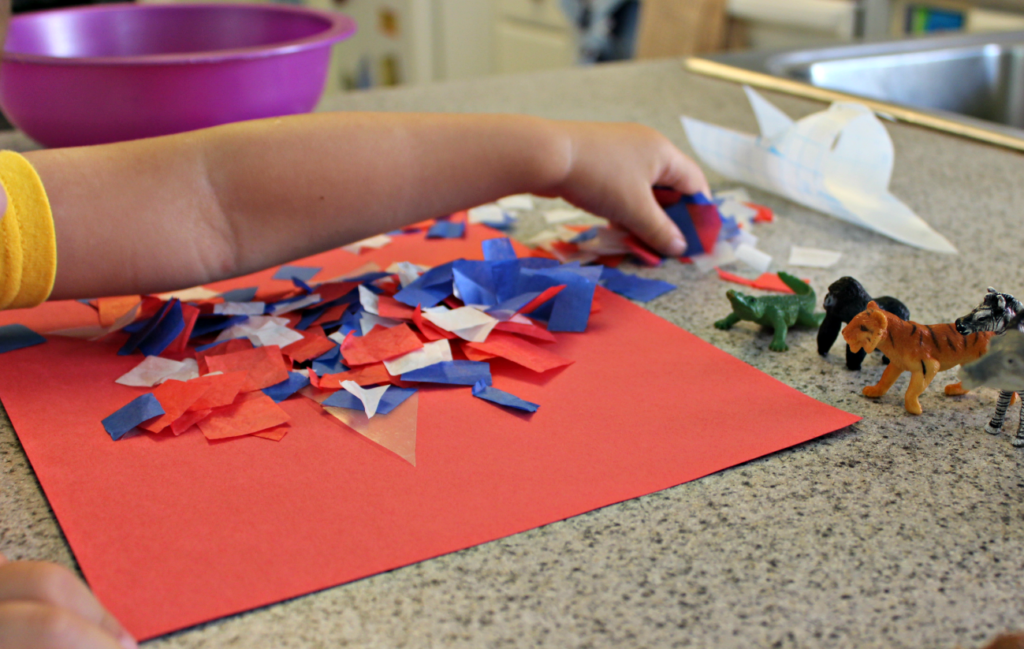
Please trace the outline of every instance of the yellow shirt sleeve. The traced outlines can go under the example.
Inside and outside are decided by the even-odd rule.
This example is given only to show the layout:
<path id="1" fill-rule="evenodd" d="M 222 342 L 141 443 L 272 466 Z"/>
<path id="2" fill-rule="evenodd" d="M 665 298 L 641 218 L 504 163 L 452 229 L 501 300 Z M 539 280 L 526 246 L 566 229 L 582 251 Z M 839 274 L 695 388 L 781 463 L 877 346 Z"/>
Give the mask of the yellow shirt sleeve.
<path id="1" fill-rule="evenodd" d="M 0 309 L 26 308 L 40 304 L 48 298 L 52 290 L 56 272 L 56 246 L 54 226 L 51 209 L 40 178 L 26 158 L 12 151 L 0 151 L 0 180 L 7 197 L 7 209 L 0 222 Z"/>

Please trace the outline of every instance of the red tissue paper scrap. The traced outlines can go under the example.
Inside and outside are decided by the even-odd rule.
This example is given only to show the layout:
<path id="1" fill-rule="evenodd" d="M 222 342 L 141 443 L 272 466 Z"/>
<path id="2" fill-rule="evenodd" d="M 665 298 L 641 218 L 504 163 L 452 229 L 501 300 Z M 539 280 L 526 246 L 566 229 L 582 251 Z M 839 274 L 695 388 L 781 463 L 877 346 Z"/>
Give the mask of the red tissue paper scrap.
<path id="1" fill-rule="evenodd" d="M 859 419 L 808 397 L 615 294 L 598 287 L 602 308 L 591 315 L 585 334 L 560 334 L 540 352 L 519 343 L 482 349 L 503 365 L 493 387 L 545 406 L 530 416 L 514 416 L 461 388 L 425 386 L 390 415 L 414 419 L 418 443 L 415 468 L 374 442 L 374 421 L 345 423 L 302 395 L 274 405 L 260 393 L 232 403 L 229 392 L 277 379 L 280 371 L 263 356 L 256 365 L 208 355 L 205 362 L 226 372 L 221 396 L 210 392 L 187 406 L 192 394 L 175 393 L 177 421 L 188 425 L 195 408 L 245 410 L 206 418 L 209 436 L 226 438 L 259 428 L 277 444 L 247 435 L 215 442 L 200 434 L 138 435 L 114 442 L 99 422 L 139 394 L 139 389 L 113 383 L 139 363 L 139 356 L 118 356 L 118 342 L 92 342 L 62 337 L 4 354 L 0 397 L 85 576 L 98 597 L 140 640 L 414 563 L 693 480 L 848 426 Z M 388 246 L 356 257 L 339 249 L 295 263 L 319 268 L 326 278 L 347 274 L 370 260 L 385 268 L 397 260 L 433 267 L 458 258 L 481 259 L 480 244 L 494 233 L 470 224 L 463 239 L 424 239 L 423 233 L 399 236 Z M 0 314 L 0 324 L 21 321 L 40 331 L 98 325 L 97 310 L 78 303 L 50 303 L 34 310 Z M 289 294 L 293 282 L 274 278 L 274 269 L 207 287 L 220 292 L 258 285 L 263 295 Z M 545 375 L 533 371 L 564 362 L 574 361 Z M 502 326 L 495 342 L 519 331 Z"/>

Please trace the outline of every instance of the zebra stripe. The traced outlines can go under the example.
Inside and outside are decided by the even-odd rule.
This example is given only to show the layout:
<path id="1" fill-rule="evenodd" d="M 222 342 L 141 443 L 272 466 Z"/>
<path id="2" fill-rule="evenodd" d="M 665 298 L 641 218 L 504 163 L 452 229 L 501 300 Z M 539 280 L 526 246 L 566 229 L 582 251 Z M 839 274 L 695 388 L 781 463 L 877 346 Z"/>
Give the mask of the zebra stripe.
<path id="1" fill-rule="evenodd" d="M 985 432 L 995 435 L 999 434 L 1005 420 L 1005 416 L 1013 394 L 1013 392 L 1001 391 L 998 398 L 995 413 L 992 419 L 985 427 Z M 1022 418 L 1024 418 L 1024 412 L 1022 412 Z M 1024 419 L 1022 419 L 1022 425 L 1024 425 Z"/>

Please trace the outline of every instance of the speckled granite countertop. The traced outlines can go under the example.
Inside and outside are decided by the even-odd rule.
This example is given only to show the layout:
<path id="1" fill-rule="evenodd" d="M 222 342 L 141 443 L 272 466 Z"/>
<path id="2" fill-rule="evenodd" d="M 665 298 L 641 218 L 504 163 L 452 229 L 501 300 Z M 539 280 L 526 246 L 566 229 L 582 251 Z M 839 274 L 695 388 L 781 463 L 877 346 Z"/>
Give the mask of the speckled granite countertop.
<path id="1" fill-rule="evenodd" d="M 826 360 L 817 355 L 813 331 L 791 332 L 789 353 L 768 352 L 769 335 L 743 325 L 723 333 L 710 325 L 728 311 L 723 282 L 673 262 L 637 273 L 674 282 L 681 288 L 647 305 L 655 313 L 816 398 L 865 417 L 861 423 L 834 434 L 691 483 L 460 552 L 147 642 L 153 648 L 245 647 L 612 646 L 943 648 L 978 646 L 999 632 L 1024 625 L 1024 451 L 981 431 L 996 399 L 991 391 L 951 399 L 941 395 L 942 376 L 922 398 L 925 415 L 911 418 L 901 408 L 905 376 L 882 401 L 868 401 L 858 391 L 881 374 L 877 358 L 858 373 L 844 370 L 840 345 Z M 848 274 L 860 278 L 872 294 L 892 294 L 906 301 L 919 322 L 945 322 L 974 308 L 988 284 L 1024 297 L 1024 236 L 1019 209 L 1024 203 L 1024 155 L 911 127 L 889 124 L 898 155 L 891 189 L 961 248 L 957 258 L 920 252 L 758 192 L 752 196 L 777 210 L 779 222 L 759 228 L 760 248 L 785 261 L 791 243 L 844 251 L 836 269 L 800 271 L 822 295 L 833 278 Z M 334 97 L 324 109 L 520 112 L 555 118 L 638 121 L 656 128 L 689 151 L 677 116 L 683 114 L 752 132 L 756 123 L 739 86 L 687 74 L 676 61 L 610 66 Z M 5 415 L 0 420 L 0 550 L 14 558 L 48 559 L 73 567 L 71 555 Z M 767 96 L 795 118 L 822 108 L 821 104 L 780 95 Z M 23 147 L 26 142 L 9 136 L 0 146 Z"/>

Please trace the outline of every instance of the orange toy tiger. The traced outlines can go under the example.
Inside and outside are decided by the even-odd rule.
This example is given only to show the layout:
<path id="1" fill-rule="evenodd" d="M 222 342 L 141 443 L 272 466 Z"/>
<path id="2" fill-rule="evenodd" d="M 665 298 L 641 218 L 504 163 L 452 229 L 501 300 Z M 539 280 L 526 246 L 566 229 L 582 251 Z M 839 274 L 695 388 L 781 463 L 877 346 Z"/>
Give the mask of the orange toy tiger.
<path id="1" fill-rule="evenodd" d="M 923 325 L 902 319 L 881 309 L 873 301 L 868 303 L 866 310 L 855 316 L 843 330 L 842 335 L 854 352 L 864 349 L 870 354 L 878 347 L 890 360 L 878 384 L 863 388 L 863 395 L 870 397 L 882 397 L 902 373 L 909 370 L 912 376 L 905 395 L 905 408 L 911 414 L 922 414 L 922 409 L 918 398 L 939 372 L 977 359 L 987 351 L 988 343 L 994 332 L 981 332 L 963 336 L 957 332 L 954 324 Z M 967 392 L 959 382 L 945 386 L 946 395 L 961 395 Z"/>

